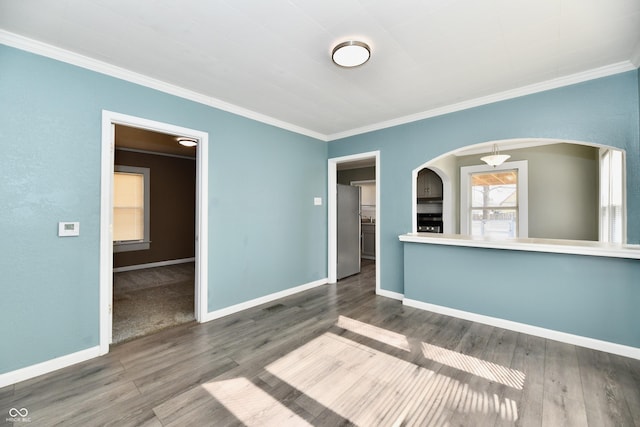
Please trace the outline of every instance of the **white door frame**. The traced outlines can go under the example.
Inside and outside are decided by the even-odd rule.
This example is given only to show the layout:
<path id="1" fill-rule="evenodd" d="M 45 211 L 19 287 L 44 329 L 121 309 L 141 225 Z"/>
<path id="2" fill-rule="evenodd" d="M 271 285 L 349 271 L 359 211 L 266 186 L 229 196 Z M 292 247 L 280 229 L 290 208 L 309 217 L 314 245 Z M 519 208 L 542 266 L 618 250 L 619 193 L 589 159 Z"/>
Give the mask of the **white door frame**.
<path id="1" fill-rule="evenodd" d="M 380 174 L 380 150 L 358 154 L 328 159 L 328 196 L 327 200 L 328 218 L 328 283 L 337 283 L 337 173 L 337 164 L 375 158 L 376 203 L 376 234 L 375 238 L 376 268 L 376 294 L 381 294 L 380 272 L 381 268 L 380 248 L 380 227 L 381 223 L 380 208 L 380 189 L 381 185 Z"/>
<path id="2" fill-rule="evenodd" d="M 196 154 L 196 205 L 195 292 L 194 315 L 198 322 L 204 321 L 208 312 L 208 180 L 208 133 L 160 122 L 103 110 L 102 115 L 101 183 L 100 240 L 100 301 L 99 305 L 100 317 L 100 355 L 108 353 L 112 337 L 113 259 L 112 231 L 113 185 L 115 138 L 114 125 L 122 125 L 197 139 L 199 142 Z"/>

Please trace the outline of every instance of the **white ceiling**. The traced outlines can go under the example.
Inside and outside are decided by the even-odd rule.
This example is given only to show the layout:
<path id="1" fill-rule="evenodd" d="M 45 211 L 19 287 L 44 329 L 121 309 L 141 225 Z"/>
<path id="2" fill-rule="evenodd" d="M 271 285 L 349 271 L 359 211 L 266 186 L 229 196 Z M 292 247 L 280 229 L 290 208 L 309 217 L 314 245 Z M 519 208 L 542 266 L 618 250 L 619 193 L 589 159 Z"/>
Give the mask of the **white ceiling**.
<path id="1" fill-rule="evenodd" d="M 327 140 L 425 116 L 427 112 L 508 91 L 606 67 L 616 73 L 640 65 L 640 0 L 225 0 L 0 0 L 0 35 L 18 35 L 111 64 L 214 100 L 227 108 Z M 329 60 L 332 46 L 347 39 L 358 39 L 371 44 L 372 60 L 355 69 L 340 69 Z"/>

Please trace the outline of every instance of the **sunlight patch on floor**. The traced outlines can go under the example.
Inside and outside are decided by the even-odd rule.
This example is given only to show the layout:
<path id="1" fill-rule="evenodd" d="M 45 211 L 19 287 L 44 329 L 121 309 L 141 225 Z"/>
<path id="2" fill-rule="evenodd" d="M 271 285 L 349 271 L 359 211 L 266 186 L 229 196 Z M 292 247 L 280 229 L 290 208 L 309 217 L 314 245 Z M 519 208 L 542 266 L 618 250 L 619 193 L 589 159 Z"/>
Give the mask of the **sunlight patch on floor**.
<path id="1" fill-rule="evenodd" d="M 496 417 L 509 422 L 517 421 L 518 415 L 516 402 L 491 393 L 475 390 L 467 384 L 452 378 L 376 350 L 332 333 L 325 333 L 264 368 L 270 373 L 303 393 L 302 399 L 311 399 L 321 406 L 320 411 L 325 408 L 359 426 L 384 425 L 403 425 L 408 424 L 438 426 L 444 425 L 452 413 L 473 414 L 479 416 Z"/>
<path id="2" fill-rule="evenodd" d="M 455 368 L 483 378 L 492 381 L 500 383 L 518 390 L 522 390 L 524 386 L 525 374 L 517 370 L 512 369 L 490 362 L 441 347 L 422 342 L 421 345 L 423 355 L 427 358 L 447 366 Z"/>
<path id="3" fill-rule="evenodd" d="M 340 315 L 336 324 L 339 327 L 350 331 L 357 334 L 400 349 L 407 351 L 411 350 L 409 343 L 405 335 L 401 334 L 381 328 Z"/>
<path id="4" fill-rule="evenodd" d="M 206 390 L 239 420 L 245 425 L 250 427 L 254 426 L 258 427 L 271 426 L 279 427 L 286 426 L 312 426 L 308 422 L 283 405 L 267 393 L 245 378 L 240 378 L 206 383 L 201 386 Z"/>

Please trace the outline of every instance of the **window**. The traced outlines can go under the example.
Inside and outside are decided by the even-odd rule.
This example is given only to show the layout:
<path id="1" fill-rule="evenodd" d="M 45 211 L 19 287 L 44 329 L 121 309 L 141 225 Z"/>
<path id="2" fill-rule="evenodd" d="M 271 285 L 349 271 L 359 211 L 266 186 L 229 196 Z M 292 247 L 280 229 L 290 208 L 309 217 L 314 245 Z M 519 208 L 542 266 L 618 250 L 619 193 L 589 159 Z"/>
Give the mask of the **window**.
<path id="1" fill-rule="evenodd" d="M 465 167 L 461 167 L 461 233 L 476 236 L 503 238 L 528 237 L 527 192 L 527 186 L 528 174 L 526 161 L 504 163 L 496 167 L 482 165 Z"/>
<path id="2" fill-rule="evenodd" d="M 624 178 L 623 173 L 624 167 L 624 163 L 623 153 L 618 150 L 602 149 L 600 155 L 600 241 L 605 242 L 618 243 L 622 243 L 624 234 L 623 199 Z"/>
<path id="3" fill-rule="evenodd" d="M 146 168 L 116 165 L 114 169 L 113 204 L 113 234 L 114 252 L 132 251 L 150 249 L 150 231 L 149 222 L 150 214 L 149 203 L 150 169 Z"/>

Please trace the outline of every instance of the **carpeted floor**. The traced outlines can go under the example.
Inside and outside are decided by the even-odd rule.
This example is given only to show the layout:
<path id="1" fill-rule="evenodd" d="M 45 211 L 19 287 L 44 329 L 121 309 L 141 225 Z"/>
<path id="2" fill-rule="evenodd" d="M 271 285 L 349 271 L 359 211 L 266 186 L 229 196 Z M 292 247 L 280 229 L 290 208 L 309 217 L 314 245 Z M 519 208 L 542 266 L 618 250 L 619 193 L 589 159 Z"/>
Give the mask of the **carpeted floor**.
<path id="1" fill-rule="evenodd" d="M 114 274 L 113 333 L 113 344 L 119 343 L 152 333 L 173 326 L 189 322 L 194 320 L 194 262 L 176 265 L 124 272 Z"/>

